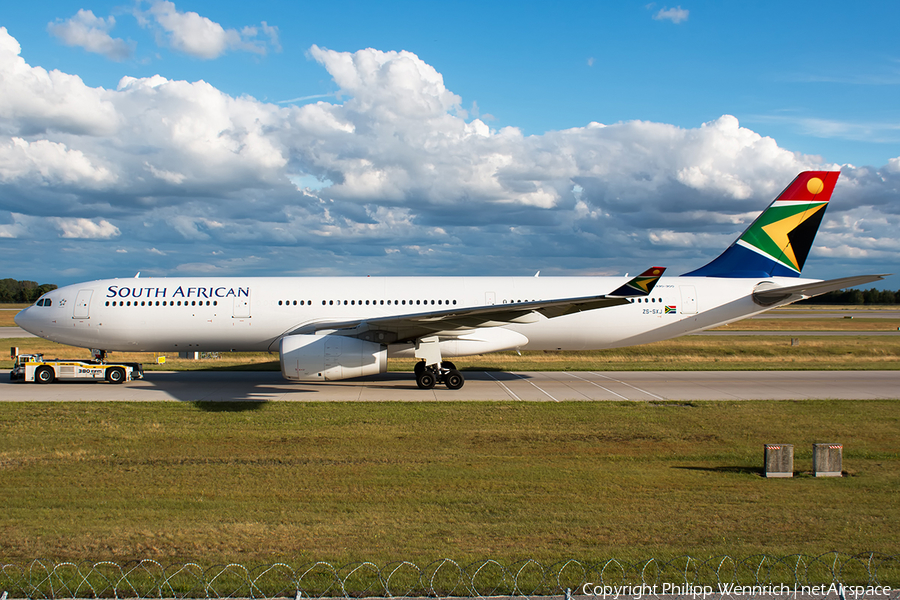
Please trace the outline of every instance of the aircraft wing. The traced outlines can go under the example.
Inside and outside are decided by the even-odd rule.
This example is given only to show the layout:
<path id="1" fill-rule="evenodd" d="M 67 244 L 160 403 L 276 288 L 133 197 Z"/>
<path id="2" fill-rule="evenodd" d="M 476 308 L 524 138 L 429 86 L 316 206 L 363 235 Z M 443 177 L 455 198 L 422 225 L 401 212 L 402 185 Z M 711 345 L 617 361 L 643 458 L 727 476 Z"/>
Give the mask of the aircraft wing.
<path id="1" fill-rule="evenodd" d="M 772 284 L 768 285 L 764 284 L 758 287 L 753 293 L 753 300 L 764 307 L 784 302 L 792 302 L 813 297 L 817 295 L 884 279 L 891 274 L 879 274 L 877 275 L 867 275 L 855 276 L 785 287 L 776 287 Z"/>
<path id="2" fill-rule="evenodd" d="M 332 330 L 336 334 L 369 339 L 373 332 L 381 335 L 376 339 L 389 343 L 413 339 L 438 332 L 458 330 L 469 330 L 481 327 L 494 327 L 516 323 L 531 323 L 544 318 L 552 318 L 578 312 L 628 304 L 630 298 L 648 296 L 665 271 L 665 267 L 652 267 L 609 294 L 581 297 L 522 302 L 461 308 L 456 307 L 418 313 L 336 322 L 320 322 L 308 324 L 289 332 L 289 334 L 306 334 L 324 330 Z"/>

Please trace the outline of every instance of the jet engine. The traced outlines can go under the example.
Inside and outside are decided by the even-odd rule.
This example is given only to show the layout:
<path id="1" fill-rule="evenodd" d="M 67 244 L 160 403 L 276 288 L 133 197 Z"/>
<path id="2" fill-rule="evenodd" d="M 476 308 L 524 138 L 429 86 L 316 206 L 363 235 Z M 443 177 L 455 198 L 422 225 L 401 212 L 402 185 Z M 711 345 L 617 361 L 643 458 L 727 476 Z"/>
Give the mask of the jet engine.
<path id="1" fill-rule="evenodd" d="M 281 339 L 280 344 L 281 370 L 284 377 L 289 380 L 300 381 L 331 381 L 382 373 L 387 371 L 387 347 L 380 344 L 338 335 L 289 335 Z"/>

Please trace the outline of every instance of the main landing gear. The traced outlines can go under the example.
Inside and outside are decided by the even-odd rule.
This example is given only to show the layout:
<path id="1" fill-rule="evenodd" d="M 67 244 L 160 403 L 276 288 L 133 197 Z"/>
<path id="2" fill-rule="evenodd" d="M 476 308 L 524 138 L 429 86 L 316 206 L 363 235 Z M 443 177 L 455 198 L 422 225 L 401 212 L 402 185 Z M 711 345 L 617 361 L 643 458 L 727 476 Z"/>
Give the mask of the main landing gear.
<path id="1" fill-rule="evenodd" d="M 416 363 L 414 370 L 417 384 L 420 389 L 431 389 L 438 383 L 444 383 L 448 389 L 455 390 L 459 389 L 464 386 L 465 379 L 452 362 L 446 361 L 427 366 L 423 360 Z"/>
<path id="2" fill-rule="evenodd" d="M 416 342 L 415 357 L 422 360 L 418 361 L 414 368 L 417 384 L 420 389 L 431 389 L 438 383 L 443 383 L 451 390 L 460 389 L 464 384 L 464 378 L 450 361 L 442 361 L 439 338 L 435 336 L 419 338 Z"/>

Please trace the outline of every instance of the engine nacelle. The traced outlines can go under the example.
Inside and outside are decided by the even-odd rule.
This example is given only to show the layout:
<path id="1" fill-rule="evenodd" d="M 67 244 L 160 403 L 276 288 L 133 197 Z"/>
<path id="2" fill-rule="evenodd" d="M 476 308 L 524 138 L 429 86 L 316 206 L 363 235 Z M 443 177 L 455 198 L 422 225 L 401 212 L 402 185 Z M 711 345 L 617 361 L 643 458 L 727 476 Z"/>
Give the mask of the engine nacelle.
<path id="1" fill-rule="evenodd" d="M 337 335 L 290 335 L 281 339 L 280 344 L 281 368 L 283 376 L 288 380 L 301 381 L 331 381 L 382 373 L 387 371 L 387 355 L 386 346 L 349 337 Z"/>

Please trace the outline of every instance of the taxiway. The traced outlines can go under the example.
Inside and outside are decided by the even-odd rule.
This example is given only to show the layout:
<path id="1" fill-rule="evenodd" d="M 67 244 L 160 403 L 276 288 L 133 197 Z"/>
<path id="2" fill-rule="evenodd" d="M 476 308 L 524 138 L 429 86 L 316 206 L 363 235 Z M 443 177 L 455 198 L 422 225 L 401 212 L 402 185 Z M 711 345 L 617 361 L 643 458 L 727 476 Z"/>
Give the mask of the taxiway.
<path id="1" fill-rule="evenodd" d="M 452 391 L 440 386 L 428 391 L 418 389 L 411 373 L 391 373 L 361 379 L 311 384 L 299 384 L 285 381 L 279 372 L 251 371 L 214 371 L 146 372 L 144 380 L 117 385 L 100 382 L 59 382 L 47 385 L 9 381 L 7 371 L 0 373 L 0 401 L 105 401 L 256 402 L 297 401 L 301 402 L 378 401 L 426 402 L 431 401 L 639 401 L 647 402 L 709 400 L 876 399 L 900 399 L 900 371 L 760 371 L 528 372 L 465 371 L 466 383 L 464 389 Z"/>

